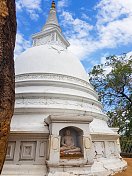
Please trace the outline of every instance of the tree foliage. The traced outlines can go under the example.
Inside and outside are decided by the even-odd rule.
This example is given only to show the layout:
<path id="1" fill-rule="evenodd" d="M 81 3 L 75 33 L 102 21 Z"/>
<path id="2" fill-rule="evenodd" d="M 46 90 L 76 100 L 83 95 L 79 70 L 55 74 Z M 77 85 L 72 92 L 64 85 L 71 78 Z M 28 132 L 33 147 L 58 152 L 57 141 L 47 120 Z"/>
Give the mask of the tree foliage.
<path id="1" fill-rule="evenodd" d="M 102 103 L 104 106 L 104 110 L 107 114 L 109 118 L 108 124 L 112 127 L 119 127 L 119 130 L 120 134 L 124 134 L 124 135 L 128 136 L 132 134 L 132 56 L 129 56 L 129 57 L 125 54 L 124 54 L 120 56 L 110 56 L 106 58 L 106 62 L 105 64 L 101 64 L 93 67 L 92 71 L 90 73 L 90 81 L 98 93 L 99 95 L 99 99 Z"/>

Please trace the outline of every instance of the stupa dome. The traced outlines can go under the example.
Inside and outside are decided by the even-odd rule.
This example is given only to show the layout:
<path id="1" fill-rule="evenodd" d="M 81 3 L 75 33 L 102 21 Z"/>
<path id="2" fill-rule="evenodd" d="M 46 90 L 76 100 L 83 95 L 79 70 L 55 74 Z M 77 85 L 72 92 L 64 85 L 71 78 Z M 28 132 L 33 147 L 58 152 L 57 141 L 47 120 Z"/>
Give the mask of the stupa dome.
<path id="1" fill-rule="evenodd" d="M 88 77 L 81 63 L 78 58 L 77 58 L 71 53 L 67 50 L 60 46 L 56 45 L 51 45 L 45 44 L 47 45 L 42 45 L 33 47 L 29 49 L 24 52 L 16 59 L 15 64 L 16 71 L 16 75 L 30 73 L 52 73 L 66 75 L 75 77 L 83 80 L 88 81 Z"/>

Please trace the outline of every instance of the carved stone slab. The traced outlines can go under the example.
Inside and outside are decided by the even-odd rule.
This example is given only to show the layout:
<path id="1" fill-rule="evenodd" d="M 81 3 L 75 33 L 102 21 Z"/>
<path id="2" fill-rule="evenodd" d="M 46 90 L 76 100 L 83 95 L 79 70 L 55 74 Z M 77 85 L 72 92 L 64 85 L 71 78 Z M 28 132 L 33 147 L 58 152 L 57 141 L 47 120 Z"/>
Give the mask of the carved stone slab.
<path id="1" fill-rule="evenodd" d="M 34 142 L 28 142 L 24 141 L 26 142 L 21 142 L 21 146 L 19 147 L 21 147 L 20 156 L 20 160 L 35 160 L 35 156 L 36 146 L 36 142 L 32 141 Z"/>
<path id="2" fill-rule="evenodd" d="M 103 141 L 97 141 L 92 143 L 94 143 L 95 154 L 95 158 L 100 158 L 105 156 L 105 146 Z"/>
<path id="3" fill-rule="evenodd" d="M 14 142 L 8 142 L 7 152 L 6 159 L 7 160 L 13 160 L 14 159 L 14 155 L 15 151 L 16 142 L 12 141 Z"/>

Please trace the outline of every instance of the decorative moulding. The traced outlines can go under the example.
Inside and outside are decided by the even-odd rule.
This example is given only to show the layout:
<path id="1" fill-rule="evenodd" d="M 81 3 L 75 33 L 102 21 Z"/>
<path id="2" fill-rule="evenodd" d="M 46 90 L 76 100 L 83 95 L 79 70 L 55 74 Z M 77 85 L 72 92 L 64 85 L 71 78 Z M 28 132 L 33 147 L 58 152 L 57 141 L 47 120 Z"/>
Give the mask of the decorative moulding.
<path id="1" fill-rule="evenodd" d="M 20 155 L 20 161 L 23 160 L 35 160 L 36 145 L 36 141 L 29 141 L 31 142 L 26 141 L 22 141 L 20 147 L 21 148 Z"/>
<path id="2" fill-rule="evenodd" d="M 119 137 L 119 135 L 115 133 L 92 133 L 94 132 L 90 133 L 93 141 L 98 140 L 107 140 L 108 141 L 109 140 L 114 141 L 115 140 L 116 141 Z"/>
<path id="3" fill-rule="evenodd" d="M 62 34 L 58 29 L 57 27 L 54 27 L 54 29 L 52 28 L 45 31 L 42 31 L 36 34 L 32 35 L 33 42 L 33 46 L 36 46 L 35 41 L 35 39 L 37 43 L 37 40 L 42 39 L 40 40 L 44 39 L 47 35 L 49 35 L 51 39 L 45 43 L 44 44 L 51 42 L 52 42 L 53 38 L 52 40 L 52 34 L 56 34 L 60 39 L 62 42 L 61 46 L 65 47 L 66 49 L 69 45 L 70 47 L 70 43 L 66 40 Z M 59 41 L 57 39 L 57 36 L 54 40 L 55 42 Z"/>
<path id="4" fill-rule="evenodd" d="M 74 122 L 78 123 L 76 122 L 85 123 L 89 123 L 94 119 L 90 116 L 82 115 L 67 115 L 69 116 L 64 115 L 54 116 L 55 115 L 51 115 L 46 118 L 48 119 L 45 119 L 45 122 L 48 124 L 59 122 L 68 122 L 66 123 L 71 122 L 69 123 L 73 122 L 74 124 Z"/>
<path id="5" fill-rule="evenodd" d="M 49 131 L 48 133 L 44 132 L 46 133 L 42 132 L 40 132 L 36 133 L 38 132 L 34 132 L 30 133 L 32 132 L 29 133 L 29 131 L 25 132 L 27 131 L 11 131 L 10 134 L 9 140 L 12 141 L 10 140 L 19 139 L 28 139 L 28 141 L 30 137 L 31 141 L 33 139 L 46 139 L 47 140 L 49 136 Z"/>
<path id="6" fill-rule="evenodd" d="M 16 82 L 26 80 L 42 80 L 40 79 L 44 80 L 42 79 L 47 80 L 51 80 L 55 81 L 53 80 L 64 81 L 68 81 L 72 83 L 75 82 L 76 84 L 80 84 L 86 87 L 86 88 L 89 87 L 92 89 L 94 88 L 92 87 L 94 86 L 90 85 L 89 80 L 86 81 L 75 77 L 61 74 L 51 73 L 26 73 L 24 74 L 17 75 L 16 74 L 15 79 Z M 95 94 L 98 94 L 95 92 L 94 90 Z"/>
<path id="7" fill-rule="evenodd" d="M 65 88 L 73 89 L 84 92 L 93 96 L 97 99 L 98 99 L 98 97 L 97 93 L 94 92 L 91 88 L 87 87 L 87 88 L 83 86 L 72 83 L 59 81 L 51 80 L 44 80 L 46 81 L 40 80 L 26 80 L 24 81 L 25 80 L 16 82 L 15 86 L 17 91 L 17 88 L 22 87 L 38 86 L 49 86 L 57 88 L 57 87 L 62 88 L 66 87 Z M 17 93 L 16 91 L 16 95 L 17 97 Z"/>
<path id="8" fill-rule="evenodd" d="M 74 95 L 63 94 L 55 93 L 35 93 L 18 93 L 16 97 L 16 105 L 19 104 L 40 105 L 51 105 L 49 104 L 55 105 L 59 105 L 57 104 L 63 105 L 67 107 L 68 106 L 73 106 L 83 109 L 87 109 L 88 111 L 89 107 L 92 111 L 96 111 L 101 113 L 102 106 L 99 102 L 94 100 L 90 98 Z"/>
<path id="9" fill-rule="evenodd" d="M 14 141 L 10 141 L 9 143 L 8 141 L 7 153 L 6 158 L 7 162 L 8 160 L 12 160 L 13 162 L 15 150 L 16 142 Z"/>

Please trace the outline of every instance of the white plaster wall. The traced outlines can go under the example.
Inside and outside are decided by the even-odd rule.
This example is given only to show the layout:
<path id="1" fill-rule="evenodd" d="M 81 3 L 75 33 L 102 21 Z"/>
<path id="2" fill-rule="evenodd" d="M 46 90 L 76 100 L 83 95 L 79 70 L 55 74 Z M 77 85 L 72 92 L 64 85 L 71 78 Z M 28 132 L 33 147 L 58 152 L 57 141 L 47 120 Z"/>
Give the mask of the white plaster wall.
<path id="1" fill-rule="evenodd" d="M 14 132 L 12 131 L 21 132 L 38 133 L 47 133 L 48 135 L 49 131 L 48 128 L 44 121 L 45 116 L 46 117 L 48 117 L 43 114 L 26 114 L 22 113 L 24 114 L 14 115 L 11 122 L 11 131 Z"/>
<path id="2" fill-rule="evenodd" d="M 94 118 L 94 119 L 90 124 L 90 132 L 93 133 L 102 133 L 102 134 L 106 133 L 110 133 L 114 135 L 115 134 L 116 136 L 116 133 L 110 128 L 108 126 L 106 122 L 106 121 L 99 119 Z"/>

